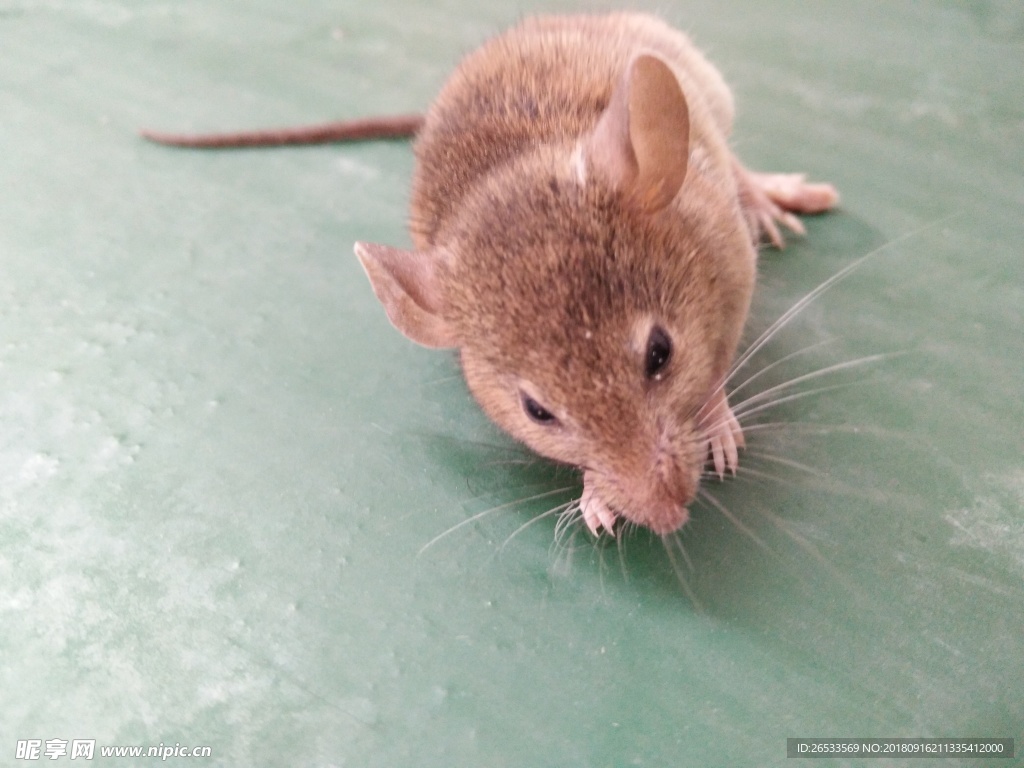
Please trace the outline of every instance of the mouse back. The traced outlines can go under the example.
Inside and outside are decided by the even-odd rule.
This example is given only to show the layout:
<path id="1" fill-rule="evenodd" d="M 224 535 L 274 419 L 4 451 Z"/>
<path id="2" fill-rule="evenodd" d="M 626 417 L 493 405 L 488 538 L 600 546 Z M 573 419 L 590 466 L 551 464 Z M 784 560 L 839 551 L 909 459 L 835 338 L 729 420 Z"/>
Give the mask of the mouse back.
<path id="1" fill-rule="evenodd" d="M 719 74 L 683 34 L 653 17 L 641 14 L 620 13 L 611 15 L 533 17 L 483 45 L 460 63 L 428 111 L 415 145 L 416 161 L 411 194 L 410 231 L 418 249 L 431 245 L 473 185 L 489 172 L 543 143 L 570 143 L 592 130 L 609 104 L 613 90 L 631 60 L 641 53 L 652 54 L 670 66 L 681 86 L 693 116 L 694 149 L 711 154 L 719 169 L 719 183 L 732 184 L 726 140 L 732 128 L 733 105 L 730 91 Z"/>

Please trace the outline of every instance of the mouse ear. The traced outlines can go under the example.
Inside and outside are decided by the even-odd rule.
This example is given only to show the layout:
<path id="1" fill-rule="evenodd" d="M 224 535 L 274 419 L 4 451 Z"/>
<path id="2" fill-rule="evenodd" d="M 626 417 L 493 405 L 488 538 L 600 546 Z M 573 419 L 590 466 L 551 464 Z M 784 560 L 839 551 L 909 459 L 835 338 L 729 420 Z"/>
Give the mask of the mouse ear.
<path id="1" fill-rule="evenodd" d="M 409 339 L 426 347 L 441 348 L 458 346 L 450 325 L 443 317 L 443 302 L 437 276 L 440 251 L 407 251 L 383 245 L 358 242 L 354 249 L 371 283 L 374 293 L 383 305 L 392 324 Z"/>
<path id="2" fill-rule="evenodd" d="M 590 165 L 646 212 L 654 212 L 668 205 L 681 187 L 686 174 L 689 149 L 689 113 L 687 103 L 677 78 L 669 66 L 657 56 L 646 54 L 633 58 L 613 92 L 611 99 L 592 134 L 586 141 L 584 151 Z"/>

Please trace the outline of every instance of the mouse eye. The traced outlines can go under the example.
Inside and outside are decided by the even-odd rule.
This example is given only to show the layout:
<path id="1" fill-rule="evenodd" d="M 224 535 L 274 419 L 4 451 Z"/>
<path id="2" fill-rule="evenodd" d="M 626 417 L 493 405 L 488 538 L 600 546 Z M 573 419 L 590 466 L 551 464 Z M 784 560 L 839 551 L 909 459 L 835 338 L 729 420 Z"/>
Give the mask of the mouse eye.
<path id="1" fill-rule="evenodd" d="M 523 409 L 532 421 L 543 426 L 550 426 L 558 423 L 557 418 L 548 410 L 527 394 L 520 392 Z"/>
<path id="2" fill-rule="evenodd" d="M 670 359 L 672 352 L 672 343 L 666 331 L 658 325 L 652 327 L 647 343 L 645 355 L 645 374 L 648 379 L 660 380 L 662 376 L 661 372 Z"/>

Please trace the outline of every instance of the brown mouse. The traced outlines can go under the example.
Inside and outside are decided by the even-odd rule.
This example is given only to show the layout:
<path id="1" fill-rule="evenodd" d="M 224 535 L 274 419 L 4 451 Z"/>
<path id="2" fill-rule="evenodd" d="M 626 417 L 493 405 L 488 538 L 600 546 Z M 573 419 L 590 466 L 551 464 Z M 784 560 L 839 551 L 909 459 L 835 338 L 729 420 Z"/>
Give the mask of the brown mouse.
<path id="1" fill-rule="evenodd" d="M 781 247 L 778 224 L 804 232 L 791 212 L 814 213 L 833 207 L 839 197 L 831 185 L 806 183 L 801 175 L 755 174 L 743 168 L 728 146 L 734 113 L 731 93 L 719 73 L 683 34 L 650 15 L 623 14 L 532 17 L 486 43 L 461 61 L 420 124 L 416 117 L 396 119 L 405 133 L 417 132 L 410 224 L 414 251 L 360 242 L 354 249 L 392 323 L 409 339 L 429 347 L 458 348 L 466 382 L 483 409 L 499 426 L 543 456 L 582 468 L 584 487 L 579 509 L 591 532 L 611 531 L 620 517 L 664 535 L 684 525 L 708 457 L 719 476 L 736 470 L 744 435 L 728 404 L 725 385 L 747 315 L 755 282 L 757 241 L 764 235 Z M 319 140 L 351 138 L 340 123 Z M 149 134 L 150 138 L 188 143 L 189 137 Z"/>

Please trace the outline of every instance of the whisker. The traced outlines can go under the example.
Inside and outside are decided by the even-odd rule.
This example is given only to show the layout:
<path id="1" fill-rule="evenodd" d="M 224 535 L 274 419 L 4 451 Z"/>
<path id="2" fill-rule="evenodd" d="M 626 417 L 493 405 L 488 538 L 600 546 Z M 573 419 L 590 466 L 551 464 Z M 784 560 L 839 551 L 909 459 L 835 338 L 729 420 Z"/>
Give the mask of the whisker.
<path id="1" fill-rule="evenodd" d="M 622 576 L 625 583 L 629 583 L 629 577 L 628 570 L 626 566 L 625 549 L 626 532 L 629 527 L 624 525 L 623 530 L 620 535 L 616 537 L 616 548 Z"/>
<path id="2" fill-rule="evenodd" d="M 779 530 L 783 533 L 822 564 L 829 565 L 827 559 L 819 552 L 817 548 L 804 537 L 794 531 L 788 523 L 776 514 L 766 509 L 761 508 L 761 514 Z"/>
<path id="3" fill-rule="evenodd" d="M 821 471 L 813 467 L 791 459 L 788 459 L 766 451 L 748 450 L 747 455 L 753 457 L 784 465 L 807 473 L 819 477 L 824 476 Z"/>
<path id="4" fill-rule="evenodd" d="M 483 462 L 480 466 L 488 468 L 498 467 L 515 466 L 527 467 L 539 464 L 540 460 L 535 457 L 520 457 L 522 458 L 499 459 Z"/>
<path id="5" fill-rule="evenodd" d="M 737 482 L 758 480 L 775 483 L 784 483 L 793 484 L 793 481 L 787 479 L 777 475 L 752 468 L 748 466 L 742 466 L 737 471 L 735 478 Z"/>
<path id="6" fill-rule="evenodd" d="M 571 501 L 561 512 L 556 520 L 553 537 L 556 543 L 561 542 L 566 536 L 570 534 L 575 520 L 580 516 L 579 499 Z"/>
<path id="7" fill-rule="evenodd" d="M 793 530 L 788 522 L 770 512 L 763 510 L 768 518 L 773 524 L 813 558 L 828 573 L 833 577 L 838 585 L 854 596 L 862 600 L 870 600 L 853 581 L 846 576 L 836 565 L 821 553 L 816 546 L 805 537 Z"/>
<path id="8" fill-rule="evenodd" d="M 831 431 L 834 429 L 841 430 L 854 431 L 857 429 L 846 425 L 830 424 L 826 424 L 811 422 L 787 421 L 775 421 L 773 422 L 762 422 L 754 424 L 743 425 L 744 434 L 757 431 L 784 430 L 792 427 L 796 430 L 801 430 L 819 432 Z"/>
<path id="9" fill-rule="evenodd" d="M 427 542 L 418 552 L 417 556 L 421 555 L 433 545 L 450 534 L 491 514 L 517 505 L 545 498 L 572 490 L 572 485 L 547 491 L 528 497 L 514 500 L 482 511 L 458 523 Z"/>
<path id="10" fill-rule="evenodd" d="M 799 384 L 839 371 L 906 354 L 905 352 L 894 352 L 866 356 L 825 367 L 794 378 L 751 396 L 732 406 L 731 413 L 723 406 L 718 409 L 723 411 L 722 417 L 703 427 L 703 433 L 711 434 L 734 418 L 739 421 L 781 403 L 834 389 L 866 383 L 862 381 L 820 388 L 776 399 L 755 408 L 751 406 Z M 695 437 L 692 444 L 699 445 L 705 441 L 704 435 Z M 748 383 L 760 374 L 756 374 L 743 383 Z M 746 425 L 742 425 L 745 433 L 749 429 Z"/>
<path id="11" fill-rule="evenodd" d="M 705 489 L 699 489 L 698 495 L 713 506 L 720 512 L 738 529 L 767 552 L 774 555 L 775 554 L 761 538 L 751 529 L 741 521 L 718 500 Z"/>
<path id="12" fill-rule="evenodd" d="M 830 277 L 800 299 L 763 332 L 734 363 L 728 376 L 729 378 L 745 366 L 750 359 L 767 344 L 774 335 L 793 318 L 824 293 L 851 274 L 865 262 L 878 254 L 926 231 L 959 216 L 962 212 L 957 212 L 932 221 L 902 234 L 870 251 L 852 262 L 841 270 Z"/>
<path id="13" fill-rule="evenodd" d="M 460 371 L 452 374 L 426 380 L 422 383 L 427 386 L 434 386 L 462 379 L 463 377 Z"/>
<path id="14" fill-rule="evenodd" d="M 733 406 L 733 414 L 741 413 L 744 406 L 767 398 L 779 391 L 783 391 L 806 381 L 813 380 L 832 373 L 854 367 L 860 366 L 906 354 L 905 352 L 896 352 L 892 353 L 883 353 L 866 356 L 824 367 L 808 373 L 801 375 L 751 396 Z"/>
<path id="15" fill-rule="evenodd" d="M 873 251 L 857 259 L 838 272 L 827 279 L 797 301 L 765 330 L 760 334 L 736 360 L 731 367 L 727 380 L 740 370 L 788 323 L 821 295 L 854 271 L 878 251 Z"/>
<path id="16" fill-rule="evenodd" d="M 820 347 L 834 343 L 834 340 L 826 339 L 791 353 L 765 366 L 732 389 L 729 394 L 730 398 L 734 398 L 736 394 L 763 375 L 776 367 L 781 365 L 790 360 L 814 350 Z"/>
<path id="17" fill-rule="evenodd" d="M 961 215 L 963 212 L 954 212 L 902 234 L 870 251 L 852 262 L 844 268 L 824 281 L 796 302 L 753 341 L 734 361 L 729 370 L 710 395 L 713 396 L 722 390 L 730 379 L 737 373 L 787 324 L 820 296 L 860 267 L 865 261 L 894 246 Z"/>
<path id="18" fill-rule="evenodd" d="M 696 573 L 695 568 L 682 540 L 682 536 L 681 532 L 677 531 L 668 535 L 674 537 L 676 546 L 688 569 L 692 573 Z"/>
<path id="19" fill-rule="evenodd" d="M 554 561 L 553 566 L 554 570 L 559 570 L 559 562 L 562 561 L 564 555 L 565 573 L 571 568 L 571 562 L 574 551 L 573 542 L 578 532 L 578 529 L 570 529 L 567 542 L 563 542 L 558 539 L 554 539 L 550 551 Z"/>
<path id="20" fill-rule="evenodd" d="M 513 538 L 535 523 L 552 515 L 561 513 L 575 502 L 569 501 L 554 507 L 529 519 L 527 522 L 520 526 L 510 534 L 502 544 L 499 550 L 502 551 Z"/>
<path id="21" fill-rule="evenodd" d="M 784 421 L 773 421 L 769 422 L 760 422 L 743 426 L 744 435 L 753 431 L 768 430 L 782 431 L 791 429 L 795 432 L 809 432 L 821 435 L 832 434 L 851 434 L 861 436 L 868 435 L 882 439 L 908 441 L 917 439 L 905 432 L 886 429 L 873 424 L 848 424 L 829 422 Z"/>
<path id="22" fill-rule="evenodd" d="M 567 558 L 567 562 L 573 551 L 576 538 L 581 534 L 583 527 L 579 525 L 582 515 L 579 499 L 570 503 L 559 516 L 556 526 L 552 546 L 555 552 L 564 552 Z"/>
<path id="23" fill-rule="evenodd" d="M 690 586 L 685 574 L 680 566 L 675 553 L 673 543 L 692 572 L 693 568 L 692 563 L 682 544 L 679 533 L 663 535 L 661 539 L 672 568 L 680 585 L 695 608 L 700 612 L 704 612 L 703 606 Z"/>
<path id="24" fill-rule="evenodd" d="M 495 491 L 491 490 L 486 492 L 477 494 L 464 499 L 462 502 L 463 506 L 473 502 L 479 501 L 493 495 Z M 549 484 L 546 480 L 537 480 L 539 481 L 520 483 L 519 487 L 523 489 L 538 487 L 543 487 Z M 522 500 L 525 501 L 532 500 L 533 497 Z M 514 504 L 519 502 L 513 501 L 508 504 Z"/>
<path id="25" fill-rule="evenodd" d="M 850 382 L 822 387 L 793 394 L 748 409 L 739 413 L 733 412 L 737 419 L 748 418 L 758 413 L 768 410 L 784 403 L 809 397 L 832 391 L 863 385 L 868 382 L 863 381 Z"/>

